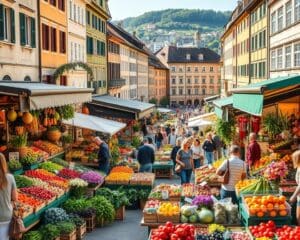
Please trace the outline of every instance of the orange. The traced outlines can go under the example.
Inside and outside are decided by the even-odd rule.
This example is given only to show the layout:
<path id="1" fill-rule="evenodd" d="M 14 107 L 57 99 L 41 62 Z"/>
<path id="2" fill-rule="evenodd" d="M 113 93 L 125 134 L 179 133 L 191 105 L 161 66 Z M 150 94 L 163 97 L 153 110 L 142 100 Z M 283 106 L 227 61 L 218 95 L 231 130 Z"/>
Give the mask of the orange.
<path id="1" fill-rule="evenodd" d="M 261 211 L 265 213 L 265 211 L 266 213 L 268 209 L 267 208 L 265 205 L 261 205 L 260 208 Z"/>
<path id="2" fill-rule="evenodd" d="M 269 211 L 273 210 L 274 209 L 274 205 L 272 203 L 268 203 L 267 208 Z"/>
<path id="3" fill-rule="evenodd" d="M 255 215 L 256 214 L 256 210 L 253 206 L 252 204 L 249 208 L 250 215 Z"/>
<path id="4" fill-rule="evenodd" d="M 280 212 L 279 210 L 279 215 L 282 216 L 287 216 L 287 211 L 285 210 L 281 210 Z"/>
<path id="5" fill-rule="evenodd" d="M 264 215 L 265 214 L 261 211 L 260 211 L 258 212 L 257 213 L 257 217 L 263 217 Z"/>
<path id="6" fill-rule="evenodd" d="M 286 208 L 285 204 L 280 204 L 279 206 L 279 210 L 286 210 Z"/>
<path id="7" fill-rule="evenodd" d="M 262 204 L 267 205 L 268 203 L 268 199 L 264 197 L 262 199 Z"/>
<path id="8" fill-rule="evenodd" d="M 279 199 L 279 203 L 284 204 L 286 201 L 286 197 L 285 196 L 281 196 L 277 199 Z"/>
<path id="9" fill-rule="evenodd" d="M 267 196 L 268 202 L 273 203 L 274 201 L 274 197 L 271 195 L 269 195 Z"/>
<path id="10" fill-rule="evenodd" d="M 274 205 L 274 209 L 277 210 L 279 209 L 279 204 L 277 203 L 275 204 Z"/>
<path id="11" fill-rule="evenodd" d="M 271 211 L 270 211 L 269 215 L 272 217 L 276 217 L 277 213 L 277 212 L 273 210 Z"/>

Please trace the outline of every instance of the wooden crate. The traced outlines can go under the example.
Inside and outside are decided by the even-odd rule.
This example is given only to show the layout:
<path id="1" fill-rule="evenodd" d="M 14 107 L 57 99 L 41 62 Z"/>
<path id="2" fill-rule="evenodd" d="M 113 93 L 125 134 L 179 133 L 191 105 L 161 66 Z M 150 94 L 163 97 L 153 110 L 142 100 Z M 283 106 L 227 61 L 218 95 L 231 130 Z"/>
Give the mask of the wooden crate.
<path id="1" fill-rule="evenodd" d="M 146 223 L 157 223 L 158 221 L 157 213 L 151 213 L 143 212 L 143 216 L 145 224 Z"/>
<path id="2" fill-rule="evenodd" d="M 76 232 L 77 240 L 81 240 L 85 238 L 84 237 L 87 231 L 86 223 L 85 223 L 81 226 L 76 228 Z"/>
<path id="3" fill-rule="evenodd" d="M 76 240 L 77 239 L 76 230 L 75 230 L 71 233 L 66 235 L 62 235 L 60 236 L 60 240 Z"/>
<path id="4" fill-rule="evenodd" d="M 125 218 L 125 206 L 123 206 L 119 208 L 116 210 L 115 220 L 124 220 Z"/>
<path id="5" fill-rule="evenodd" d="M 96 225 L 96 217 L 95 215 L 92 217 L 88 218 L 84 218 L 86 222 L 86 228 L 87 232 L 91 232 L 95 229 Z"/>
<path id="6" fill-rule="evenodd" d="M 180 214 L 172 216 L 166 216 L 158 214 L 157 213 L 157 218 L 159 223 L 164 223 L 169 221 L 173 223 L 180 223 Z"/>

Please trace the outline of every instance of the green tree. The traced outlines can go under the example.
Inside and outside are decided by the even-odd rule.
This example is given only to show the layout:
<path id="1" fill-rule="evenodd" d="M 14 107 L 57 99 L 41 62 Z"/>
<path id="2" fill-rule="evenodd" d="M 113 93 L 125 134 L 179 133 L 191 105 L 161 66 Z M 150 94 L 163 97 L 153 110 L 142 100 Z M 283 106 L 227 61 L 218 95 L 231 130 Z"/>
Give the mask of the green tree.
<path id="1" fill-rule="evenodd" d="M 165 107 L 169 105 L 169 101 L 168 97 L 164 96 L 164 97 L 160 99 L 160 105 L 164 107 Z"/>
<path id="2" fill-rule="evenodd" d="M 149 103 L 157 105 L 158 101 L 156 98 L 151 98 L 149 101 Z"/>

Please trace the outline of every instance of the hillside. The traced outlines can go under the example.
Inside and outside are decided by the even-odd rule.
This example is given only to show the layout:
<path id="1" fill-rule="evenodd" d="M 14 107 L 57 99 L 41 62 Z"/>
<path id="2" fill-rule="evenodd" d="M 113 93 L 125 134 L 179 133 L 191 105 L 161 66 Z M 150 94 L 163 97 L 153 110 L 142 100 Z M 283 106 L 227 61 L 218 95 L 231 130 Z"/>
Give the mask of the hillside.
<path id="1" fill-rule="evenodd" d="M 163 42 L 176 43 L 185 43 L 189 41 L 188 38 L 192 38 L 196 31 L 200 31 L 201 35 L 202 43 L 204 47 L 209 47 L 215 50 L 218 48 L 219 42 L 219 37 L 222 31 L 223 27 L 226 23 L 230 15 L 230 12 L 223 12 L 211 10 L 202 10 L 194 9 L 196 10 L 180 9 L 167 9 L 167 10 L 147 12 L 140 16 L 136 17 L 127 18 L 121 21 L 123 27 L 129 32 L 136 32 L 137 36 L 151 47 L 155 43 Z M 168 39 L 168 35 L 171 37 Z"/>

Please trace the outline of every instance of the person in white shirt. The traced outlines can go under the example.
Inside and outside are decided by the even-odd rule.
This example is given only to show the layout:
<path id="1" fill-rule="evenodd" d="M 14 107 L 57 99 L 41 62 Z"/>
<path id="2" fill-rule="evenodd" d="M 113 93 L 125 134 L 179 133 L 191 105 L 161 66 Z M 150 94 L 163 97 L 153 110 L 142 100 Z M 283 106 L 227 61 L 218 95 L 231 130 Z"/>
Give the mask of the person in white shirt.
<path id="1" fill-rule="evenodd" d="M 177 136 L 175 132 L 175 130 L 176 129 L 172 128 L 171 132 L 168 136 L 168 144 L 172 145 L 173 147 L 176 146 L 176 142 Z"/>
<path id="2" fill-rule="evenodd" d="M 246 166 L 245 162 L 240 159 L 240 150 L 239 146 L 235 145 L 232 145 L 230 149 L 230 156 L 229 160 L 225 160 L 219 168 L 217 169 L 216 174 L 220 176 L 223 176 L 229 166 L 229 182 L 226 184 L 222 184 L 220 194 L 222 199 L 231 197 L 233 203 L 237 205 L 238 202 L 235 190 L 235 186 L 237 182 L 245 178 L 246 176 Z"/>
<path id="3" fill-rule="evenodd" d="M 192 146 L 191 149 L 193 153 L 193 157 L 194 165 L 195 168 L 199 168 L 201 165 L 201 158 L 203 158 L 203 153 L 200 141 L 197 137 L 194 141 Z"/>

